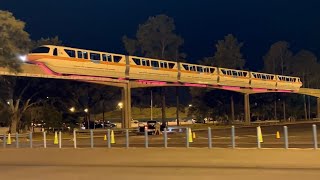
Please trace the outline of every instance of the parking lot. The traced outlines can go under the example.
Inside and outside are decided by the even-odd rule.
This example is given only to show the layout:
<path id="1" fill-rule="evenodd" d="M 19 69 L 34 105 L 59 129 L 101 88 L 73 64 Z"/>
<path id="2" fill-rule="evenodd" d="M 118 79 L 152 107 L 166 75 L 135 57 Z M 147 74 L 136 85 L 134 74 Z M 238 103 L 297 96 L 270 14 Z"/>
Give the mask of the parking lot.
<path id="1" fill-rule="evenodd" d="M 313 143 L 312 124 L 320 125 L 320 123 L 301 123 L 299 124 L 288 124 L 288 136 L 289 148 L 313 148 Z M 107 135 L 107 130 L 93 130 L 92 140 L 89 131 L 76 132 L 76 147 L 79 148 L 102 147 L 108 147 Z M 270 126 L 261 126 L 263 141 L 260 146 L 263 148 L 284 148 L 283 127 L 282 125 L 274 125 Z M 257 134 L 255 125 L 250 127 L 235 127 L 235 148 L 257 148 Z M 231 129 L 227 127 L 225 128 L 219 128 L 211 127 L 212 139 L 212 148 L 231 148 Z M 167 147 L 186 147 L 186 136 L 185 127 L 181 127 L 181 129 L 176 129 L 172 132 L 167 132 Z M 189 144 L 189 147 L 208 147 L 208 130 L 204 128 L 196 130 L 195 128 L 192 132 L 196 135 Z M 129 136 L 128 143 L 129 147 L 145 147 L 146 140 L 144 134 L 137 134 L 136 129 L 129 130 Z M 110 143 L 111 147 L 126 147 L 126 134 L 124 130 L 118 129 L 114 129 L 114 143 Z M 159 135 L 149 135 L 147 142 L 149 147 L 164 147 L 164 134 Z M 61 136 L 61 148 L 70 147 L 74 147 L 73 134 L 71 133 L 63 133 Z M 44 142 L 42 133 L 34 133 L 32 139 L 32 148 L 39 148 L 44 147 Z M 18 146 L 20 148 L 30 148 L 29 134 L 24 135 L 19 135 Z M 46 148 L 59 148 L 59 144 L 54 144 L 54 134 L 46 134 Z M 12 135 L 12 140 L 11 145 L 5 144 L 3 141 L 3 147 L 10 148 L 16 148 L 17 146 L 14 135 Z M 277 130 L 280 135 L 279 139 L 276 138 Z M 318 132 L 318 134 L 318 140 L 320 137 Z M 91 140 L 93 144 L 91 146 Z"/>

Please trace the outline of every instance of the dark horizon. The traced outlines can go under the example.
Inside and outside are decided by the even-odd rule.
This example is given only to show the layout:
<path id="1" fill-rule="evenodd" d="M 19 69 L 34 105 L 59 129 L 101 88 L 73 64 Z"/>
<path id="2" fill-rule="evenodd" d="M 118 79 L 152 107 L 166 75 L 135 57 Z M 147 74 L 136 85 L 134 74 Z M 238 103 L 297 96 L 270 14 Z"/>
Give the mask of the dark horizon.
<path id="1" fill-rule="evenodd" d="M 105 2 L 99 2 L 94 0 L 89 4 L 83 0 L 79 0 L 76 4 L 72 0 L 64 1 L 58 0 L 53 3 L 41 1 L 23 2 L 16 0 L 1 3 L 1 10 L 7 10 L 13 12 L 16 18 L 26 22 L 26 30 L 34 40 L 58 35 L 65 45 L 74 47 L 126 54 L 121 39 L 124 34 L 132 38 L 136 32 L 138 25 L 145 22 L 149 16 L 165 14 L 175 19 L 176 33 L 182 36 L 185 41 L 182 51 L 187 53 L 187 60 L 194 63 L 204 57 L 213 56 L 215 49 L 215 43 L 229 33 L 233 34 L 240 42 L 244 42 L 242 52 L 246 61 L 246 67 L 252 70 L 261 70 L 263 63 L 262 58 L 274 42 L 282 40 L 289 42 L 294 53 L 302 49 L 310 50 L 319 57 L 320 53 L 320 21 L 320 15 L 317 11 L 320 6 L 320 1 L 310 0 L 306 4 L 296 0 L 291 1 L 287 0 L 278 1 L 274 0 L 264 0 L 260 1 L 246 0 L 240 2 L 235 0 L 217 1 L 203 0 L 182 2 L 183 4 L 168 1 L 164 2 L 159 0 L 133 2 L 129 0 L 121 0 Z"/>

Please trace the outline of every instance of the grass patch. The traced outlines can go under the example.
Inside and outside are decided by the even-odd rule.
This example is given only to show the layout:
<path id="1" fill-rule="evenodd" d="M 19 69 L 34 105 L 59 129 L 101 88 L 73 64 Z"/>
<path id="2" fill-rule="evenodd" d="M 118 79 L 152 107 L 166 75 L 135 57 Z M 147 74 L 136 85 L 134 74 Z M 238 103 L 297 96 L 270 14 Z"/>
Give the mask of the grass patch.
<path id="1" fill-rule="evenodd" d="M 133 120 L 134 119 L 147 119 L 151 117 L 151 108 L 142 108 L 132 107 L 131 112 Z M 121 111 L 119 110 L 115 110 L 117 111 L 107 112 L 105 114 L 105 119 L 119 119 L 120 121 L 121 115 Z M 168 107 L 170 108 L 166 108 L 166 117 L 169 119 L 175 118 L 176 116 L 176 108 L 174 107 Z M 161 118 L 162 116 L 161 108 L 153 108 L 152 110 L 154 119 Z M 179 117 L 182 119 L 186 119 L 187 117 L 187 112 L 185 112 L 179 111 Z M 102 113 L 94 115 L 94 118 L 98 120 L 103 118 Z"/>

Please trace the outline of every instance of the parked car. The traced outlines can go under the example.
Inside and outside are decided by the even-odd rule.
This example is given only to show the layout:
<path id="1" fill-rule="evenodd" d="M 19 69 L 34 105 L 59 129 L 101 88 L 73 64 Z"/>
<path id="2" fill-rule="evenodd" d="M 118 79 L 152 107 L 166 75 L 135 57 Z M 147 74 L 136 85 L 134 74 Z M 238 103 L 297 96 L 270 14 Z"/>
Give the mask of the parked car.
<path id="1" fill-rule="evenodd" d="M 104 127 L 107 128 L 115 128 L 117 125 L 113 123 L 112 123 L 109 121 L 105 122 L 105 123 Z"/>
<path id="2" fill-rule="evenodd" d="M 149 120 L 146 125 L 141 123 L 141 124 L 138 125 L 138 133 L 140 134 L 144 133 L 147 128 L 148 134 L 148 135 L 152 135 L 155 134 L 156 124 L 158 124 L 160 123 L 154 120 Z M 163 127 L 160 127 L 160 131 L 162 128 Z"/>
<path id="3" fill-rule="evenodd" d="M 95 128 L 105 128 L 103 127 L 108 128 L 115 128 L 117 125 L 113 123 L 109 122 L 111 121 L 106 121 L 103 125 L 103 122 L 95 123 Z"/>

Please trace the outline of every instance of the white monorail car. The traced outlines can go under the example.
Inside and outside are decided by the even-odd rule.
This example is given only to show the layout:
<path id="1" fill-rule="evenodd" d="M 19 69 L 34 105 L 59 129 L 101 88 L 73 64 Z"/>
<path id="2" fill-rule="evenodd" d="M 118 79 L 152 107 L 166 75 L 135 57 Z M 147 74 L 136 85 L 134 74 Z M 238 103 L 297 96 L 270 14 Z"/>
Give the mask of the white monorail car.
<path id="1" fill-rule="evenodd" d="M 132 56 L 127 56 L 129 60 L 129 65 L 130 69 L 128 70 L 129 72 L 128 78 L 133 79 L 154 80 L 172 82 L 177 82 L 178 72 L 178 66 L 176 62 L 147 58 Z"/>
<path id="2" fill-rule="evenodd" d="M 27 57 L 28 61 L 40 62 L 45 64 L 49 68 L 53 71 L 62 74 L 71 74 L 84 75 L 97 76 L 116 77 L 125 78 L 125 74 L 126 64 L 125 56 L 120 54 L 106 53 L 95 51 L 90 51 L 81 49 L 49 45 L 45 45 L 35 49 Z"/>
<path id="3" fill-rule="evenodd" d="M 277 82 L 276 79 L 276 75 L 272 74 L 261 73 L 257 72 L 250 72 L 251 87 L 254 88 L 274 89 L 276 89 Z"/>
<path id="4" fill-rule="evenodd" d="M 163 81 L 170 82 L 195 83 L 212 85 L 231 86 L 272 89 L 285 90 L 298 90 L 302 85 L 300 79 L 301 78 L 270 74 L 223 68 L 213 67 L 187 63 L 179 63 L 171 61 L 132 56 L 127 56 L 119 54 L 85 50 L 81 49 L 66 47 L 49 45 L 45 45 L 35 49 L 29 54 L 27 58 L 29 62 L 38 62 L 43 63 L 54 72 L 62 74 L 70 74 L 122 78 Z"/>
<path id="5" fill-rule="evenodd" d="M 249 71 L 239 70 L 223 68 L 218 68 L 219 79 L 218 83 L 219 85 L 234 86 L 246 87 L 250 87 L 250 83 L 249 85 L 250 80 Z"/>
<path id="6" fill-rule="evenodd" d="M 301 83 L 300 78 L 296 77 L 285 76 L 281 75 L 276 75 L 277 81 L 277 89 L 282 90 L 280 89 L 285 90 L 292 90 L 296 91 L 299 90 L 302 85 L 302 81 Z"/>
<path id="7" fill-rule="evenodd" d="M 194 64 L 184 63 L 179 63 L 180 65 L 180 74 L 179 81 L 185 83 L 191 83 L 206 84 L 217 85 L 217 80 L 218 76 L 217 69 L 216 67 L 206 66 Z"/>

